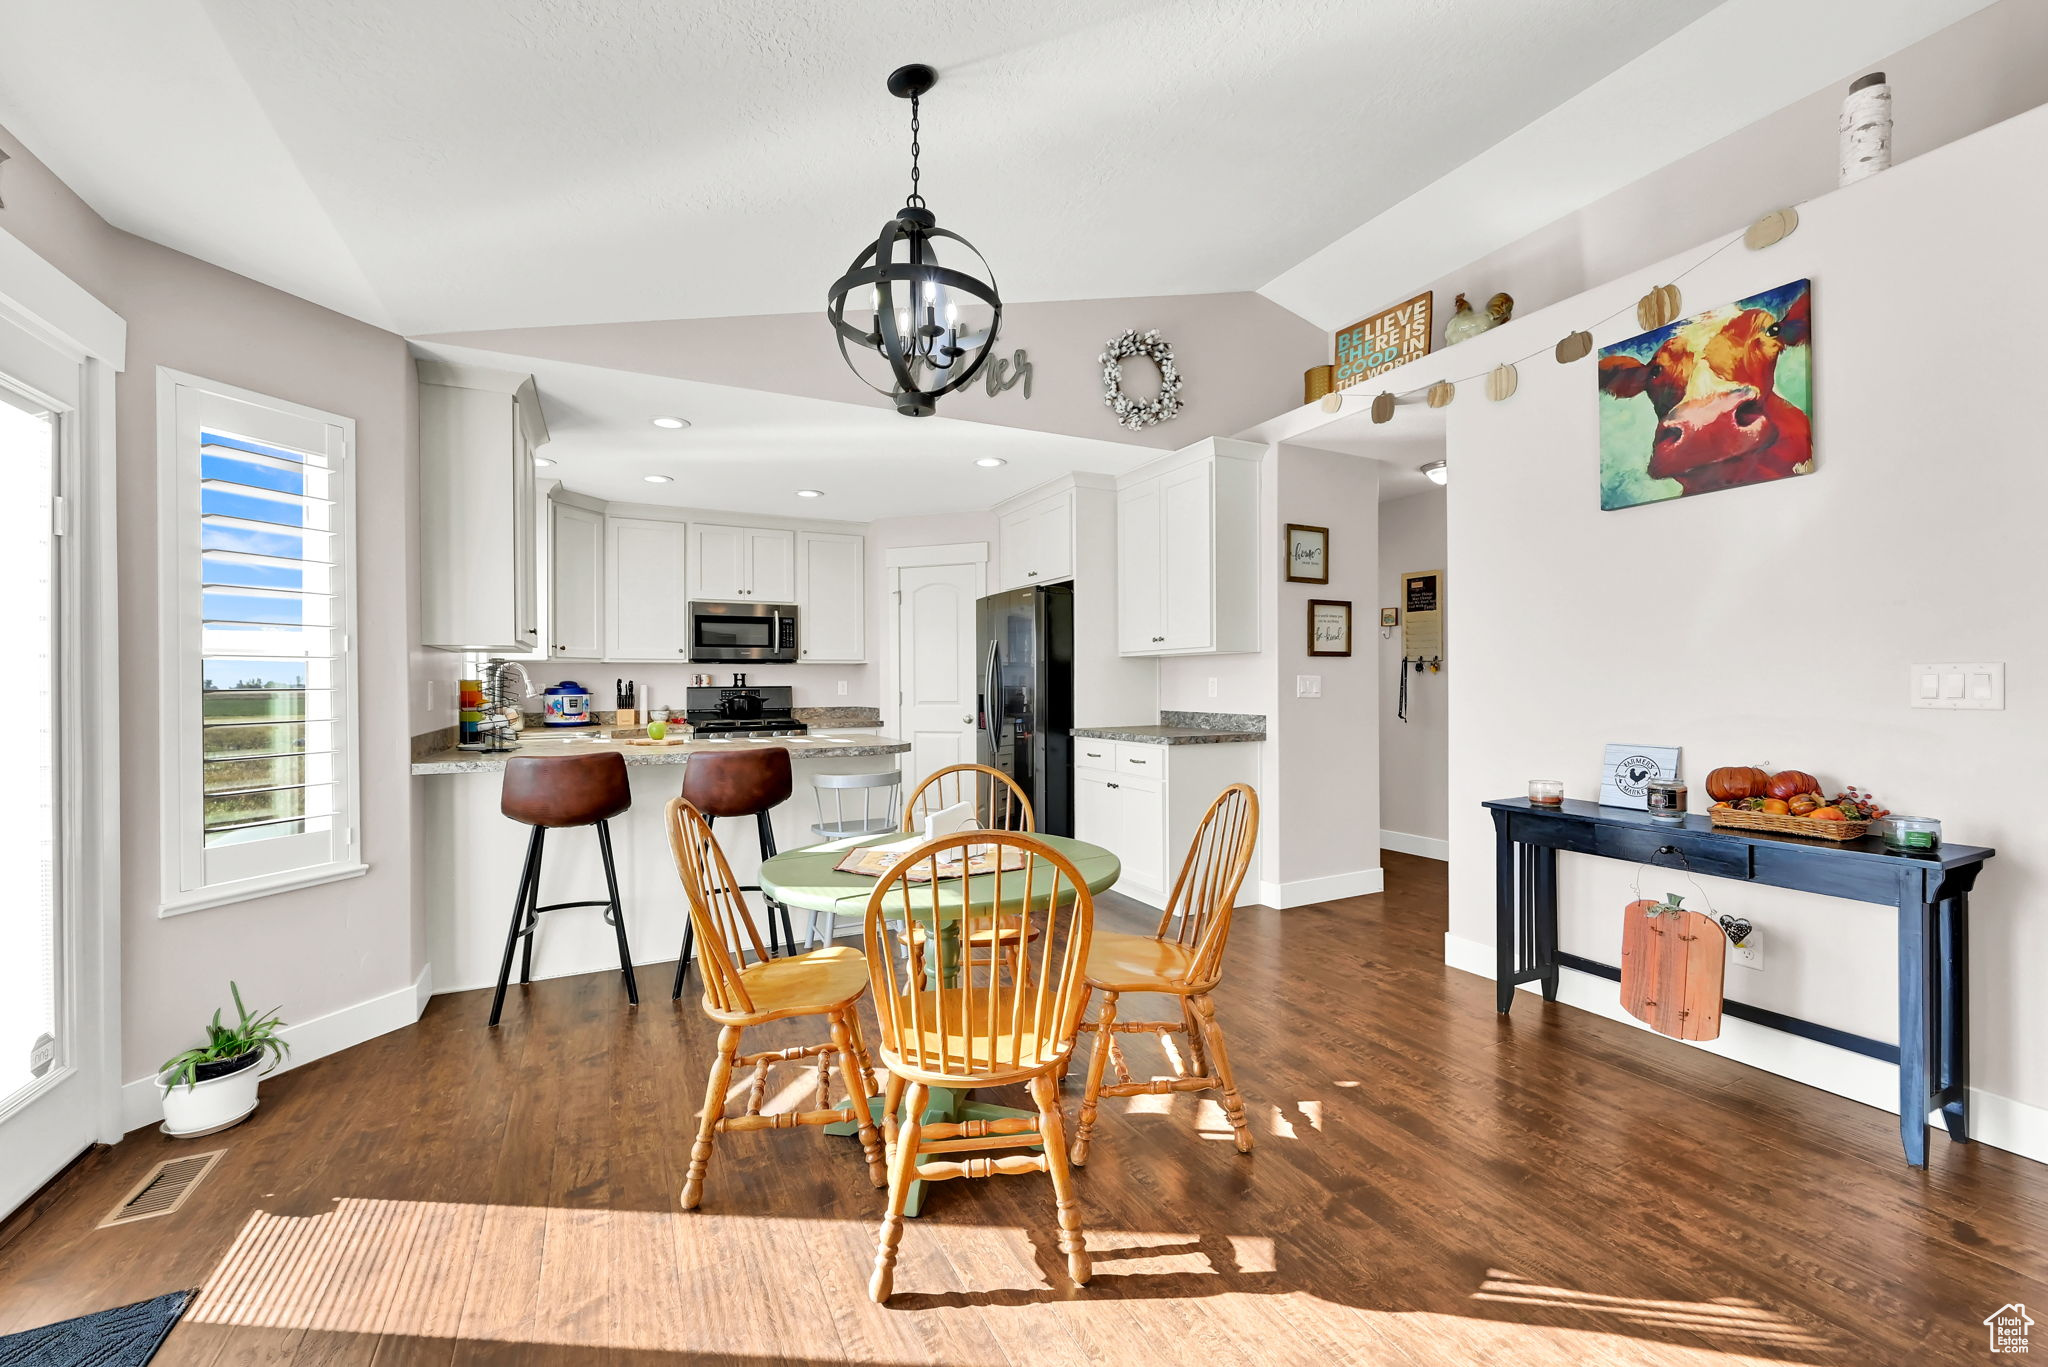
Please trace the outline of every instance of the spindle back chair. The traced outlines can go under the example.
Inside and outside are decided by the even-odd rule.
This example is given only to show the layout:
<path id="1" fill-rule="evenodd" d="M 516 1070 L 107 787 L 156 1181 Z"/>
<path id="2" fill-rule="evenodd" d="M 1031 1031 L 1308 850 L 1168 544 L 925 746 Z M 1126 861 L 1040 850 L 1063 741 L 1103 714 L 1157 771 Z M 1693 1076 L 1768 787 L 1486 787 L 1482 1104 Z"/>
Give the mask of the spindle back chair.
<path id="1" fill-rule="evenodd" d="M 880 878 L 868 902 L 865 931 L 885 1069 L 884 1133 L 889 1160 L 889 1200 L 869 1291 L 878 1303 L 890 1295 L 906 1200 L 912 1182 L 1045 1171 L 1055 1189 L 1059 1243 L 1076 1284 L 1087 1282 L 1090 1268 L 1068 1166 L 1057 1078 L 1066 1066 L 1086 991 L 1082 975 L 1093 933 L 1094 906 L 1086 881 L 1068 858 L 1028 832 L 980 831 L 943 836 L 912 851 Z M 931 1087 L 974 1088 L 1026 1083 L 1037 1115 L 927 1125 L 921 1121 Z M 1042 932 L 1015 949 L 1035 966 L 1002 985 L 993 973 L 978 983 L 964 951 L 1005 924 L 1027 923 Z M 961 907 L 949 920 L 940 893 L 945 855 L 984 852 L 996 868 L 1019 861 L 1018 868 L 970 877 L 959 884 Z M 922 972 L 898 966 L 888 949 L 888 923 L 899 916 L 926 925 L 934 951 Z M 977 1151 L 1036 1147 L 1041 1150 L 990 1157 L 954 1157 Z"/>
<path id="2" fill-rule="evenodd" d="M 703 1009 L 721 1028 L 680 1203 L 685 1210 L 697 1208 L 717 1135 L 734 1131 L 820 1125 L 856 1120 L 871 1179 L 878 1188 L 888 1180 L 880 1137 L 871 1118 L 872 1085 L 857 1005 L 868 984 L 867 965 L 859 950 L 835 947 L 770 959 L 722 849 L 700 809 L 680 796 L 667 804 L 666 817 L 671 850 L 688 902 L 704 984 Z M 743 1031 L 758 1024 L 804 1016 L 824 1016 L 830 1027 L 830 1041 L 750 1054 L 739 1052 Z M 771 1065 L 815 1059 L 816 1101 L 810 1110 L 763 1115 Z M 735 1068 L 753 1067 L 744 1114 L 728 1117 L 724 1113 Z M 853 1114 L 830 1106 L 830 1069 L 836 1061 Z"/>
<path id="3" fill-rule="evenodd" d="M 1151 937 L 1104 932 L 1094 936 L 1085 972 L 1087 992 L 1103 994 L 1098 1018 L 1076 1028 L 1095 1034 L 1074 1141 L 1072 1163 L 1085 1164 L 1101 1096 L 1218 1092 L 1239 1153 L 1250 1153 L 1254 1143 L 1210 993 L 1219 984 L 1236 898 L 1251 861 L 1259 826 L 1259 803 L 1255 790 L 1242 783 L 1229 786 L 1212 802 L 1190 844 L 1156 933 Z M 1135 1080 L 1118 1041 L 1118 1034 L 1156 1034 L 1173 1059 L 1174 1076 Z M 1160 993 L 1178 998 L 1180 1020 L 1166 1022 L 1118 1021 L 1117 1002 L 1127 993 Z M 1189 1056 L 1183 1061 L 1171 1044 L 1173 1036 L 1184 1036 Z M 1116 1082 L 1104 1084 L 1105 1064 L 1115 1066 Z"/>
<path id="4" fill-rule="evenodd" d="M 973 802 L 979 826 L 992 830 L 1035 831 L 1035 815 L 1027 794 L 1010 775 L 996 768 L 976 763 L 962 763 L 939 769 L 922 780 L 904 805 L 902 829 L 905 833 L 920 833 L 927 814 L 964 802 Z"/>

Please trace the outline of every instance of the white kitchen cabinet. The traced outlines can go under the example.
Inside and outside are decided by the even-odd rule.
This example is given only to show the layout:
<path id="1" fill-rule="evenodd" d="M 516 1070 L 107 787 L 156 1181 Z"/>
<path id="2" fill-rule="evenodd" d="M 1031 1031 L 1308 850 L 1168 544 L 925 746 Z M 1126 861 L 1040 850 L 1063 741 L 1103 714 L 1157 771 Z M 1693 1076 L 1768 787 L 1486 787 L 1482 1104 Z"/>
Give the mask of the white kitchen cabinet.
<path id="1" fill-rule="evenodd" d="M 1111 850 L 1123 865 L 1116 891 L 1159 908 L 1164 906 L 1188 847 L 1210 803 L 1232 782 L 1257 783 L 1259 742 L 1169 746 L 1082 738 L 1075 738 L 1075 835 L 1082 840 Z"/>
<path id="2" fill-rule="evenodd" d="M 796 534 L 790 530 L 692 523 L 688 535 L 688 574 L 694 598 L 706 601 L 734 601 L 752 599 L 770 603 L 794 603 L 797 597 Z"/>
<path id="3" fill-rule="evenodd" d="M 1246 652 L 1259 650 L 1259 467 L 1263 446 L 1213 437 L 1118 479 L 1119 650 L 1125 655 L 1168 655 Z"/>
<path id="4" fill-rule="evenodd" d="M 423 644 L 434 648 L 512 653 L 532 652 L 539 644 L 538 526 L 533 454 L 549 437 L 532 376 L 421 358 L 415 363 L 419 382 L 421 623 Z"/>
<path id="5" fill-rule="evenodd" d="M 799 661 L 809 663 L 865 663 L 866 553 L 863 535 L 803 531 L 796 534 L 798 585 L 794 600 L 799 610 Z"/>
<path id="6" fill-rule="evenodd" d="M 605 661 L 685 661 L 689 659 L 687 553 L 687 529 L 685 523 L 651 518 L 608 516 L 605 520 L 606 569 L 605 582 Z"/>
<path id="7" fill-rule="evenodd" d="M 1071 487 L 1045 496 L 1018 501 L 998 508 L 998 589 L 1006 590 L 1072 579 L 1075 571 L 1075 493 Z"/>
<path id="8" fill-rule="evenodd" d="M 549 658 L 595 660 L 605 657 L 606 518 L 599 512 L 557 500 L 549 500 L 550 535 L 548 557 L 550 591 L 547 618 Z"/>

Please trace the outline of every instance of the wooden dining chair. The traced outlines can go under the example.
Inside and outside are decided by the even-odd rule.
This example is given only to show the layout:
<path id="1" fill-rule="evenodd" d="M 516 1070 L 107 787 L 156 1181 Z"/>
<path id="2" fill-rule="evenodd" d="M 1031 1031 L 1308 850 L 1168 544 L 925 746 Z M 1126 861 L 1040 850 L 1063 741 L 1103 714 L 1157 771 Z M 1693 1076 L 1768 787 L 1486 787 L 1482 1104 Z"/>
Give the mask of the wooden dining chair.
<path id="1" fill-rule="evenodd" d="M 1090 1266 L 1068 1163 L 1057 1079 L 1071 1053 L 1084 992 L 1082 976 L 1093 925 L 1093 896 L 1070 860 L 1033 835 L 1019 832 L 971 832 L 942 837 L 913 851 L 881 877 L 867 904 L 865 939 L 879 1022 L 878 1048 L 887 1074 L 883 1112 L 890 1192 L 869 1292 L 878 1303 L 890 1296 L 911 1183 L 1044 1171 L 1051 1177 L 1057 1209 L 1058 1241 L 1075 1284 L 1089 1280 Z M 1044 924 L 1035 973 L 1006 985 L 975 980 L 964 964 L 945 961 L 1002 917 L 1004 901 Z M 958 923 L 963 939 L 935 935 L 941 953 L 927 978 L 915 979 L 887 951 L 888 921 L 903 915 L 940 925 L 941 888 L 959 888 L 963 899 Z M 967 1089 L 1025 1083 L 1037 1115 L 923 1123 L 930 1088 Z M 1020 869 L 998 876 L 947 882 L 936 877 L 940 855 L 971 846 L 987 848 L 995 860 L 1022 858 Z M 988 1150 L 1035 1147 L 1041 1151 L 984 1156 Z"/>
<path id="2" fill-rule="evenodd" d="M 699 808 L 679 797 L 668 802 L 666 813 L 671 850 L 687 896 L 704 986 L 703 1011 L 721 1027 L 680 1203 L 685 1210 L 697 1208 L 716 1137 L 727 1132 L 831 1124 L 855 1118 L 873 1184 L 883 1187 L 888 1180 L 879 1135 L 871 1119 L 869 1066 L 857 1008 L 869 980 L 865 958 L 857 949 L 834 947 L 770 959 L 723 852 Z M 817 1085 L 813 1109 L 769 1115 L 761 1113 L 772 1064 L 815 1058 Z M 742 1055 L 739 1046 L 745 1029 L 772 1021 L 806 1016 L 825 1016 L 830 1028 L 830 1041 Z M 735 1068 L 754 1068 L 744 1114 L 728 1117 L 723 1113 Z M 852 1116 L 830 1106 L 830 1067 L 835 1060 L 852 1105 Z"/>
<path id="3" fill-rule="evenodd" d="M 1253 1143 L 1242 1097 L 1238 1092 L 1210 993 L 1218 984 L 1237 893 L 1249 866 L 1258 831 L 1259 805 L 1255 790 L 1242 783 L 1228 786 L 1209 807 L 1191 843 L 1156 932 L 1152 937 L 1101 931 L 1094 936 L 1085 969 L 1085 994 L 1103 994 L 1097 1021 L 1080 1023 L 1078 1030 L 1095 1034 L 1071 1157 L 1075 1166 L 1085 1164 L 1100 1098 L 1218 1091 L 1239 1153 L 1250 1153 Z M 1188 1059 L 1175 1058 L 1176 1077 L 1134 1080 L 1117 1041 L 1119 1033 L 1140 1033 L 1186 1037 Z M 1128 993 L 1158 993 L 1178 998 L 1180 1020 L 1165 1022 L 1119 1021 L 1118 999 Z M 1116 1082 L 1104 1084 L 1105 1063 L 1115 1066 Z"/>
<path id="4" fill-rule="evenodd" d="M 926 815 L 963 802 L 973 802 L 978 824 L 985 829 L 1035 831 L 1035 815 L 1028 796 L 1009 774 L 986 765 L 962 763 L 937 770 L 920 783 L 904 806 L 902 829 L 905 833 L 921 832 Z M 1024 948 L 1038 933 L 1026 921 L 1000 917 L 989 928 L 985 938 L 970 945 L 969 961 L 973 967 L 985 967 L 994 975 L 999 966 L 1008 968 L 1013 981 L 1028 970 L 1028 956 Z M 914 920 L 909 927 L 909 943 L 914 962 L 923 953 L 928 931 Z"/>

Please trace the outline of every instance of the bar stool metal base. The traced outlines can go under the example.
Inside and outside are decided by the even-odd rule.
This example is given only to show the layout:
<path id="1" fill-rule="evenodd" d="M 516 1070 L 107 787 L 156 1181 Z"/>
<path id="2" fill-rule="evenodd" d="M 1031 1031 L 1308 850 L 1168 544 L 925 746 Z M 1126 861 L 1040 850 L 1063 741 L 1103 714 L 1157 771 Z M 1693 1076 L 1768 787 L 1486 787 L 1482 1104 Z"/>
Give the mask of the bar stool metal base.
<path id="1" fill-rule="evenodd" d="M 499 1023 L 507 990 L 515 946 L 520 951 L 520 984 L 530 984 L 533 942 L 541 913 L 581 907 L 605 907 L 604 920 L 614 928 L 622 971 L 631 1005 L 638 1006 L 637 982 L 632 963 L 617 881 L 608 821 L 600 820 L 595 823 L 608 890 L 607 900 L 587 900 L 541 905 L 537 902 L 546 828 L 533 825 L 494 993 L 489 1023 L 493 1028 Z"/>
<path id="2" fill-rule="evenodd" d="M 781 954 L 792 954 L 796 951 L 789 907 L 773 899 L 767 899 L 768 951 L 771 958 L 778 955 L 778 915 L 780 923 L 779 943 Z M 679 1000 L 694 952 L 694 924 L 686 923 L 672 990 L 672 1000 Z M 778 852 L 769 810 L 755 812 L 761 860 L 765 861 Z M 741 892 L 762 892 L 758 884 L 741 885 L 734 890 Z M 716 817 L 706 816 L 706 827 L 714 827 Z"/>

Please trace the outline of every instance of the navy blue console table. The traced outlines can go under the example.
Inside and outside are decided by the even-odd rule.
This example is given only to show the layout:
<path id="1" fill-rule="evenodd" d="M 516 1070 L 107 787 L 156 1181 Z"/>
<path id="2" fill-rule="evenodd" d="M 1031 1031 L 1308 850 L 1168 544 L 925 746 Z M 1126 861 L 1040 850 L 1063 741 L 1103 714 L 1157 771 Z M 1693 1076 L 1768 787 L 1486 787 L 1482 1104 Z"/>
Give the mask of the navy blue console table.
<path id="1" fill-rule="evenodd" d="M 1539 982 L 1545 1000 L 1556 1000 L 1560 967 L 1570 967 L 1619 981 L 1619 969 L 1558 950 L 1556 853 L 1562 850 L 1897 907 L 1899 1040 L 1896 1046 L 1729 999 L 1722 1013 L 1812 1038 L 1899 1065 L 1901 1135 L 1907 1162 L 1918 1167 L 1927 1163 L 1929 1114 L 1938 1107 L 1953 1141 L 1968 1140 L 1968 895 L 1992 848 L 1947 845 L 1926 856 L 1891 855 L 1875 836 L 1839 843 L 1715 828 L 1705 815 L 1689 815 L 1681 826 L 1654 822 L 1643 812 L 1576 800 L 1545 808 L 1519 798 L 1487 801 L 1496 829 L 1496 914 L 1497 1010 L 1509 1012 L 1518 984 Z"/>

